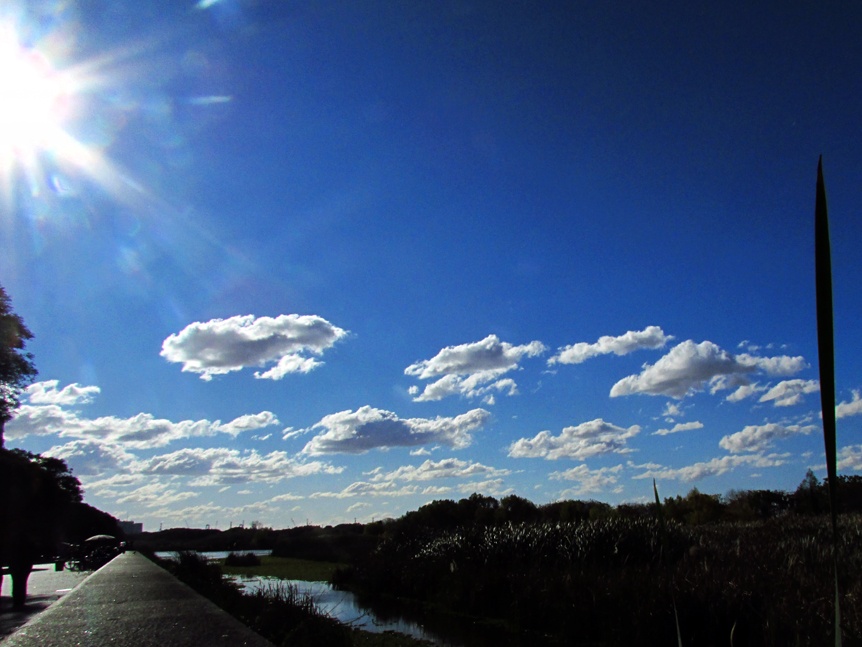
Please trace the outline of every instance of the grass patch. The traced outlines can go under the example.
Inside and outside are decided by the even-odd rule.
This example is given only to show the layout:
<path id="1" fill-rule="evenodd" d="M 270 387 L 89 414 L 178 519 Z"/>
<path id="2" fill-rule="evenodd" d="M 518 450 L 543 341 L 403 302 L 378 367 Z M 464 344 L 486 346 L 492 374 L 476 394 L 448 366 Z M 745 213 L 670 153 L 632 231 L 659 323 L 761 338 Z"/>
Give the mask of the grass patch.
<path id="1" fill-rule="evenodd" d="M 222 570 L 225 575 L 270 576 L 284 579 L 314 581 L 330 581 L 334 573 L 342 564 L 283 557 L 262 556 L 260 565 L 248 566 L 229 566 L 224 564 L 224 560 L 218 560 Z"/>

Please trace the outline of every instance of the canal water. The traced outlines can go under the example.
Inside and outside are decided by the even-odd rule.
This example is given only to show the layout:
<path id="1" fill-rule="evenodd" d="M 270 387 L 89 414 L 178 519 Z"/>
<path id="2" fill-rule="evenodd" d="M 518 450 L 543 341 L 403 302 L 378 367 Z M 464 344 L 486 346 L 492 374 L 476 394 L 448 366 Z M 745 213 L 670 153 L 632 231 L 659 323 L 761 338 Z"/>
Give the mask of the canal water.
<path id="1" fill-rule="evenodd" d="M 260 590 L 265 591 L 284 585 L 295 587 L 300 596 L 310 595 L 319 611 L 349 626 L 372 632 L 380 632 L 393 631 L 426 640 L 436 645 L 448 647 L 461 647 L 462 643 L 442 636 L 416 622 L 397 615 L 388 615 L 384 617 L 359 603 L 355 595 L 351 592 L 334 589 L 329 583 L 299 580 L 289 580 L 273 577 L 247 576 L 228 576 L 250 593 Z"/>
<path id="2" fill-rule="evenodd" d="M 226 576 L 236 582 L 248 592 L 265 591 L 274 587 L 289 585 L 296 587 L 298 595 L 310 594 L 317 609 L 344 624 L 367 631 L 383 633 L 389 631 L 410 635 L 442 647 L 517 647 L 527 643 L 539 647 L 546 644 L 542 637 L 515 635 L 493 626 L 478 625 L 467 618 L 461 618 L 446 614 L 434 614 L 423 611 L 420 604 L 413 606 L 396 602 L 384 603 L 379 600 L 360 600 L 351 592 L 333 588 L 329 583 L 300 580 L 290 580 L 265 576 L 237 576 Z M 210 560 L 226 558 L 230 551 L 213 551 L 199 553 Z M 176 552 L 157 552 L 156 556 L 167 559 L 176 559 Z M 272 554 L 269 550 L 238 551 L 244 553 L 251 552 L 259 556 Z"/>
<path id="3" fill-rule="evenodd" d="M 202 551 L 197 553 L 211 562 L 213 560 L 226 559 L 231 552 L 242 554 L 251 553 L 259 557 L 264 556 L 269 556 L 273 552 L 268 549 L 261 550 L 224 551 Z M 176 559 L 177 555 L 177 551 L 155 551 L 155 556 L 160 559 Z"/>

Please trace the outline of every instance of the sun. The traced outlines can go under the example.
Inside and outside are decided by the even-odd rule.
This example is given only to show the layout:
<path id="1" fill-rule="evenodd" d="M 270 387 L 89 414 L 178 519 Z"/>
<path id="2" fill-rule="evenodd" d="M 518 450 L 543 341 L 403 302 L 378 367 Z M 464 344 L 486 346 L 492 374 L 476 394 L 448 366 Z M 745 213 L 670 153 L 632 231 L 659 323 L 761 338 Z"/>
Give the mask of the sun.
<path id="1" fill-rule="evenodd" d="M 37 50 L 22 47 L 14 30 L 7 26 L 0 28 L 0 158 L 7 168 L 16 163 L 28 164 L 40 150 L 51 150 L 63 138 L 63 126 L 73 89 L 72 81 L 68 76 L 54 69 L 49 60 Z"/>

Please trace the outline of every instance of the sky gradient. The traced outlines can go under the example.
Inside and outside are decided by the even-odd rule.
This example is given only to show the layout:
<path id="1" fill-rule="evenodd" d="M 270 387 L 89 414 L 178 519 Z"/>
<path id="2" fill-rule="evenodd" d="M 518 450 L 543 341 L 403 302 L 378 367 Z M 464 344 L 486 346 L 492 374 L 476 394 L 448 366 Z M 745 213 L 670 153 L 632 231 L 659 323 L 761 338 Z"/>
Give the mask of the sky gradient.
<path id="1" fill-rule="evenodd" d="M 274 527 L 396 517 L 434 499 L 515 493 L 540 504 L 564 498 L 647 502 L 655 478 L 662 496 L 736 489 L 795 489 L 809 468 L 825 476 L 818 379 L 814 283 L 813 218 L 817 159 L 822 153 L 830 214 L 834 288 L 839 474 L 862 474 L 862 254 L 862 130 L 862 8 L 851 6 L 660 3 L 296 2 L 221 0 L 121 3 L 92 1 L 0 4 L 0 70 L 0 93 L 21 98 L 0 109 L 0 280 L 35 337 L 30 344 L 40 374 L 6 432 L 7 445 L 65 458 L 84 485 L 87 502 L 146 528 L 262 523 Z"/>

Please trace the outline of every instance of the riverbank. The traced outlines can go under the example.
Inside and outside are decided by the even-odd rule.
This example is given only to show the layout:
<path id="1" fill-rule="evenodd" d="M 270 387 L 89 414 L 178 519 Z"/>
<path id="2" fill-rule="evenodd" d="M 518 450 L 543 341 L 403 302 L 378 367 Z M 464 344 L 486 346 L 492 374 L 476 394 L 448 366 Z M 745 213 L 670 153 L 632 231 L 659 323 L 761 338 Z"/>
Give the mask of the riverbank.
<path id="1" fill-rule="evenodd" d="M 333 647 L 358 645 L 362 647 L 428 647 L 431 643 L 393 632 L 374 633 L 347 626 L 317 611 L 310 597 L 299 595 L 294 587 L 276 586 L 250 594 L 245 594 L 236 586 L 222 577 L 222 567 L 217 563 L 210 563 L 195 554 L 180 553 L 177 560 L 166 560 L 160 563 L 177 577 L 261 635 L 277 645 L 289 644 L 293 647 L 316 647 L 324 643 Z M 265 569 L 290 575 L 316 573 L 331 571 L 337 564 L 314 564 L 304 560 L 295 560 L 287 558 L 270 558 Z M 236 567 L 242 569 L 252 569 L 261 567 Z"/>

